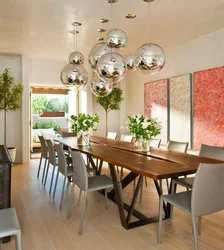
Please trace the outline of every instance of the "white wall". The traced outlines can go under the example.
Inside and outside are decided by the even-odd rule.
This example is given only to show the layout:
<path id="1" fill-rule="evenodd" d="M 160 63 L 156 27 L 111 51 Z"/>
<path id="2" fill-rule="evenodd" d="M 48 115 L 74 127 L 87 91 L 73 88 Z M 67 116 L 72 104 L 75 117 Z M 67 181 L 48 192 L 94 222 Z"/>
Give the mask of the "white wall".
<path id="1" fill-rule="evenodd" d="M 8 147 L 16 147 L 17 149 L 17 153 L 16 162 L 21 162 L 22 160 L 22 132 L 21 134 L 22 128 L 22 112 L 20 108 L 19 110 L 13 111 L 9 111 L 7 114 L 7 124 L 6 139 L 6 143 Z M 21 56 L 13 55 L 0 55 L 0 75 L 4 70 L 6 68 L 10 68 L 11 73 L 12 75 L 15 79 L 15 83 L 17 84 L 21 84 L 22 82 L 22 60 Z M 1 111 L 0 114 L 0 144 L 4 144 L 3 137 L 4 130 L 4 125 L 3 121 L 4 121 L 3 111 Z"/>
<path id="2" fill-rule="evenodd" d="M 144 83 L 159 79 L 176 76 L 182 74 L 195 72 L 200 70 L 212 68 L 224 65 L 224 28 L 219 30 L 197 38 L 173 48 L 166 51 L 166 64 L 162 71 L 157 74 L 153 76 L 148 76 L 143 74 L 139 72 L 131 72 L 127 74 L 126 79 L 126 100 L 125 98 L 126 115 L 131 115 L 135 113 L 144 114 Z"/>

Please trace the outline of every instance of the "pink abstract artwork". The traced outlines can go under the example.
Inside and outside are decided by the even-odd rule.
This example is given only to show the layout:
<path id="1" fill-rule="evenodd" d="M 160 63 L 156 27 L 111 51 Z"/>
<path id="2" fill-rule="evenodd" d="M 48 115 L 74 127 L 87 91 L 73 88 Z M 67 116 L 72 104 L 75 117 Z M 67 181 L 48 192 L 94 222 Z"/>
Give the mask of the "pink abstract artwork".
<path id="1" fill-rule="evenodd" d="M 224 67 L 220 67 L 212 69 L 205 70 L 194 73 L 194 149 L 199 149 L 202 144 L 206 144 L 216 146 L 224 146 Z"/>
<path id="2" fill-rule="evenodd" d="M 168 79 L 165 79 L 161 80 L 145 83 L 144 88 L 144 114 L 149 118 L 157 118 L 157 119 L 160 123 L 162 128 L 161 133 L 161 135 L 157 137 L 162 139 L 162 143 L 165 144 L 167 143 L 167 103 L 168 99 L 167 94 L 168 83 Z"/>

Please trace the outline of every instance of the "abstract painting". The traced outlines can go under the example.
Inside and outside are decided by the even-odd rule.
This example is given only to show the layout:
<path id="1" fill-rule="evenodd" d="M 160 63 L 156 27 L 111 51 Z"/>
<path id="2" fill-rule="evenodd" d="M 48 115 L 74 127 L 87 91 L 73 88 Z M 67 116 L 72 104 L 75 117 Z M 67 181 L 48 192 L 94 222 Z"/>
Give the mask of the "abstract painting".
<path id="1" fill-rule="evenodd" d="M 162 144 L 167 144 L 167 109 L 168 97 L 167 93 L 168 89 L 168 79 L 165 79 L 161 80 L 145 83 L 144 88 L 144 114 L 149 118 L 157 118 L 162 127 L 161 134 L 161 135 L 157 137 L 162 139 Z"/>
<path id="2" fill-rule="evenodd" d="M 202 144 L 206 144 L 216 146 L 224 146 L 224 67 L 220 67 L 212 69 L 205 70 L 194 73 L 194 149 L 199 149 Z"/>
<path id="3" fill-rule="evenodd" d="M 169 79 L 169 126 L 168 124 L 169 130 L 169 139 L 176 141 L 189 142 L 190 148 L 192 144 L 191 140 L 192 136 L 192 125 L 191 121 L 192 121 L 191 117 L 192 103 L 191 97 L 192 83 L 192 79 L 191 74 L 185 74 L 179 76 L 173 77 Z"/>

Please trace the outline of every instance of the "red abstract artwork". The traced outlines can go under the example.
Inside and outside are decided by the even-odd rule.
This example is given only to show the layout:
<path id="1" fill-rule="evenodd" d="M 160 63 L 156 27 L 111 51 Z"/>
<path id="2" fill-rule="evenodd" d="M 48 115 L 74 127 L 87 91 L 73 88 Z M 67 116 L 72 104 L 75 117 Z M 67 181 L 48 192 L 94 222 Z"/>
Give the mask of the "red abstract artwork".
<path id="1" fill-rule="evenodd" d="M 198 150 L 202 144 L 217 146 L 224 146 L 224 67 L 219 67 L 213 69 L 205 70 L 194 73 L 194 149 Z"/>
<path id="2" fill-rule="evenodd" d="M 161 133 L 161 135 L 157 137 L 162 139 L 162 143 L 165 144 L 167 143 L 167 108 L 168 96 L 167 98 L 168 79 L 164 79 L 162 80 L 161 80 L 145 83 L 144 88 L 144 114 L 149 118 L 157 118 L 157 119 L 160 123 L 162 128 Z"/>

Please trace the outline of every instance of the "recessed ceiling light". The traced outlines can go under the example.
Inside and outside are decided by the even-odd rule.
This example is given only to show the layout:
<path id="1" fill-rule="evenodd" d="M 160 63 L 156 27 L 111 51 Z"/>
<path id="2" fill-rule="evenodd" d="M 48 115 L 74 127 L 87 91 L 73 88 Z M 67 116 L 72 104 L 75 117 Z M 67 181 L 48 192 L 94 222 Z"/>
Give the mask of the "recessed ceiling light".
<path id="1" fill-rule="evenodd" d="M 97 31 L 103 33 L 101 32 L 106 32 L 106 29 L 100 28 L 98 29 L 97 30 Z"/>
<path id="2" fill-rule="evenodd" d="M 100 37 L 101 38 L 97 38 L 97 41 L 104 41 L 104 38 Z"/>
<path id="3" fill-rule="evenodd" d="M 102 23 L 106 23 L 110 21 L 106 18 L 101 18 L 100 21 Z"/>
<path id="4" fill-rule="evenodd" d="M 136 18 L 136 15 L 134 14 L 129 14 L 125 16 L 127 19 L 132 19 Z"/>
<path id="5" fill-rule="evenodd" d="M 81 23 L 76 21 L 71 24 L 74 26 L 81 26 L 83 24 Z"/>
<path id="6" fill-rule="evenodd" d="M 79 34 L 79 31 L 73 30 L 71 30 L 70 33 L 76 35 L 74 34 Z"/>
<path id="7" fill-rule="evenodd" d="M 142 0 L 146 2 L 152 2 L 156 0 L 154 0 Z"/>
<path id="8" fill-rule="evenodd" d="M 107 3 L 114 3 L 118 2 L 118 0 L 107 0 Z"/>

